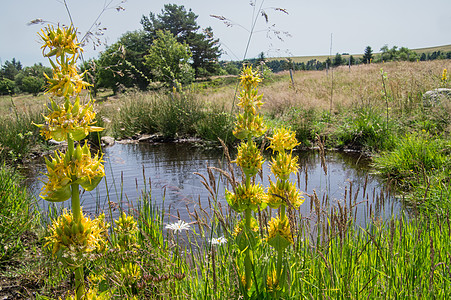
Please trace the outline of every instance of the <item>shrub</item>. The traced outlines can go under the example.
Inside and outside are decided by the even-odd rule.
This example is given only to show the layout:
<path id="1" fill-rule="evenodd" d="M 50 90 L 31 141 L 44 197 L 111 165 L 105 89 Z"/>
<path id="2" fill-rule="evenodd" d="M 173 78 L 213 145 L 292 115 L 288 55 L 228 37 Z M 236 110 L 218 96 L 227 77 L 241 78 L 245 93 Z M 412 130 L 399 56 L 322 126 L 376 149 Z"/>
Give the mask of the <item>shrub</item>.
<path id="1" fill-rule="evenodd" d="M 39 92 L 43 91 L 45 83 L 44 79 L 32 76 L 27 76 L 23 78 L 22 83 L 22 90 L 25 92 L 31 93 L 35 96 L 37 96 Z"/>
<path id="2" fill-rule="evenodd" d="M 15 86 L 15 82 L 9 79 L 5 78 L 1 80 L 0 81 L 0 95 L 7 95 L 14 94 Z"/>

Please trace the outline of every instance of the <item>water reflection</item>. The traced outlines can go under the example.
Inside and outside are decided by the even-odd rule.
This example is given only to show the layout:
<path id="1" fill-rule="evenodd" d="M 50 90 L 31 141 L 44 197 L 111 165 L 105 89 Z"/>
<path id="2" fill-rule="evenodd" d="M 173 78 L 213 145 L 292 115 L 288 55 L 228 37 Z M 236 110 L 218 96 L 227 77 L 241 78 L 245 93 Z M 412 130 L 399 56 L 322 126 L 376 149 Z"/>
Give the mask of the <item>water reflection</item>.
<path id="1" fill-rule="evenodd" d="M 170 205 L 173 216 L 178 214 L 184 219 L 188 219 L 187 206 L 192 211 L 200 206 L 207 207 L 209 194 L 201 182 L 201 178 L 193 173 L 198 172 L 208 177 L 206 169 L 209 166 L 226 169 L 226 163 L 221 149 L 206 151 L 195 147 L 187 143 L 173 143 L 169 144 L 117 144 L 104 150 L 105 167 L 106 177 L 93 192 L 84 192 L 81 199 L 84 210 L 94 213 L 108 210 L 109 202 L 127 208 L 136 204 L 136 200 L 141 194 L 142 190 L 151 188 L 152 199 L 157 204 L 164 204 L 167 210 Z M 391 197 L 385 193 L 384 186 L 378 178 L 368 173 L 369 169 L 367 160 L 358 154 L 326 152 L 327 175 L 321 166 L 319 154 L 315 151 L 306 151 L 298 153 L 301 167 L 299 174 L 293 175 L 291 179 L 298 182 L 298 187 L 307 194 L 306 199 L 300 210 L 301 216 L 311 216 L 313 210 L 309 196 L 315 190 L 319 198 L 326 207 L 333 207 L 339 203 L 343 205 L 345 198 L 349 200 L 351 194 L 353 203 L 363 202 L 357 211 L 356 218 L 358 223 L 363 225 L 368 217 L 370 208 L 377 214 L 387 217 L 400 210 L 400 204 Z M 224 191 L 226 183 L 217 181 L 219 194 L 218 201 L 225 206 Z M 263 170 L 263 184 L 267 187 L 270 174 L 268 162 L 264 163 Z M 384 199 L 383 204 L 376 209 L 376 201 L 380 200 L 382 194 Z M 35 180 L 35 185 L 38 189 L 42 184 Z M 42 201 L 42 208 L 46 208 L 48 204 Z M 218 178 L 220 173 L 215 173 Z M 70 205 L 68 200 L 65 205 Z"/>

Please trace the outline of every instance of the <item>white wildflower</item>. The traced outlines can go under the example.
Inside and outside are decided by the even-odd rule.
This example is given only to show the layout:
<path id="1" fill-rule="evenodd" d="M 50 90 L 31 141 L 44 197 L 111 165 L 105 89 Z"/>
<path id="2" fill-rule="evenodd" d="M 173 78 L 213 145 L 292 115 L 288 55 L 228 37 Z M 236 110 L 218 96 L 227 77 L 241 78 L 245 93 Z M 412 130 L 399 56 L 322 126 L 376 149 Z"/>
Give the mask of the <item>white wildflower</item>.
<path id="1" fill-rule="evenodd" d="M 170 224 L 166 225 L 165 229 L 170 229 L 177 233 L 179 230 L 180 232 L 183 230 L 188 230 L 190 229 L 190 225 L 184 221 L 182 220 L 178 220 L 180 221 Z"/>
<path id="2" fill-rule="evenodd" d="M 224 236 L 222 236 L 218 238 L 212 238 L 211 240 L 211 244 L 214 245 L 219 245 L 227 243 L 227 241 Z"/>

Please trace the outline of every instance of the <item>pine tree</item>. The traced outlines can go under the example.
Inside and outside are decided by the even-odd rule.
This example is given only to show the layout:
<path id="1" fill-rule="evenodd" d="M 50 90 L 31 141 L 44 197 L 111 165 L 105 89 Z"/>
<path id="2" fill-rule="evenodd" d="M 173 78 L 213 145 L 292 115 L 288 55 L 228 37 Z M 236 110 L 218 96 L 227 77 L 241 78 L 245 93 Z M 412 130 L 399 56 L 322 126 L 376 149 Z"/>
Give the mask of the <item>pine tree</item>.
<path id="1" fill-rule="evenodd" d="M 371 52 L 373 52 L 370 46 L 367 46 L 365 49 L 364 54 L 362 59 L 363 63 L 368 64 L 366 63 L 371 63 L 371 62 L 373 58 L 373 53 Z"/>

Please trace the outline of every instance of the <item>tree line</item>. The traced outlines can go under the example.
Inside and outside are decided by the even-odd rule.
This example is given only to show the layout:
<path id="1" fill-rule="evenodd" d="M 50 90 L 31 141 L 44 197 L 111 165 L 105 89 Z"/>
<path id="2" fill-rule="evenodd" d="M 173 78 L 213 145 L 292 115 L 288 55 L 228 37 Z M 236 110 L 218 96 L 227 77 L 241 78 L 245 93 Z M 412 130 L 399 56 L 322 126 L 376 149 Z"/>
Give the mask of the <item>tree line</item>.
<path id="1" fill-rule="evenodd" d="M 44 90 L 45 82 L 45 78 L 43 74 L 45 73 L 49 76 L 51 76 L 52 72 L 51 68 L 43 66 L 41 63 L 28 67 L 23 67 L 21 63 L 14 58 L 10 61 L 6 61 L 0 68 L 0 95 L 20 93 L 29 93 L 35 95 Z"/>

